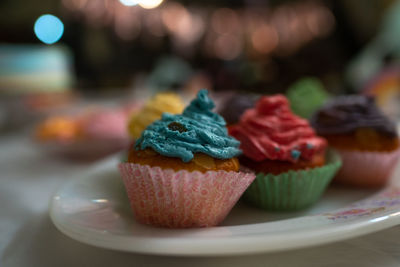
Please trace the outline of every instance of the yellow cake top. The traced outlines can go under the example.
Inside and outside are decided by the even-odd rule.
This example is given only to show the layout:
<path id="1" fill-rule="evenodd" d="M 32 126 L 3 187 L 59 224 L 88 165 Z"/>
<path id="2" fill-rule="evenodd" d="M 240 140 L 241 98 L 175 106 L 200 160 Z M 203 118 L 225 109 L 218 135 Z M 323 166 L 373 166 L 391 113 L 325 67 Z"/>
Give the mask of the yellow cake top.
<path id="1" fill-rule="evenodd" d="M 167 112 L 171 114 L 178 114 L 182 112 L 184 108 L 184 104 L 181 98 L 177 94 L 171 93 L 159 93 L 152 98 L 148 100 L 142 109 L 138 112 L 132 115 L 129 121 L 128 125 L 128 129 L 130 136 L 136 139 L 139 138 L 143 130 L 149 125 L 155 121 L 161 118 L 163 112 Z"/>

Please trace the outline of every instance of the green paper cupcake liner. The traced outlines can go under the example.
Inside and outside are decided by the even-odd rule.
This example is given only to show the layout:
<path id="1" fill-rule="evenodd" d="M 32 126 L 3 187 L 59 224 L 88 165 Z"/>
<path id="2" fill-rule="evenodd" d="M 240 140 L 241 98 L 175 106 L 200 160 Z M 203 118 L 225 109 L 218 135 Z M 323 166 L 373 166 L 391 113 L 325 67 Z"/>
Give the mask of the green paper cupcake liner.
<path id="1" fill-rule="evenodd" d="M 260 208 L 268 210 L 283 211 L 297 210 L 305 208 L 311 205 L 317 201 L 323 193 L 330 182 L 336 173 L 342 165 L 340 157 L 334 150 L 328 150 L 327 155 L 327 160 L 325 166 L 308 169 L 295 171 L 289 171 L 278 175 L 258 173 L 254 181 L 245 192 L 243 196 L 244 201 Z"/>

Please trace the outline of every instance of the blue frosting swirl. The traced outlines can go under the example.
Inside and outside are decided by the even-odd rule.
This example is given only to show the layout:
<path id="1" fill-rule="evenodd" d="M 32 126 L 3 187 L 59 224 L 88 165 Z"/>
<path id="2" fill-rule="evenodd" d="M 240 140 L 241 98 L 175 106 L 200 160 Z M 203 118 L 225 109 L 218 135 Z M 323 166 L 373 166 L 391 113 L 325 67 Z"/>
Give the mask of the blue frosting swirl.
<path id="1" fill-rule="evenodd" d="M 164 113 L 161 119 L 148 126 L 136 143 L 136 150 L 142 150 L 150 148 L 164 156 L 181 158 L 183 162 L 188 162 L 193 159 L 195 153 L 204 153 L 214 158 L 223 159 L 228 159 L 238 156 L 241 152 L 239 149 L 240 142 L 227 134 L 226 121 L 219 115 L 211 111 L 215 106 L 213 102 L 208 96 L 208 91 L 203 89 L 198 92 L 197 96 L 184 111 L 182 115 L 172 115 L 168 113 Z"/>

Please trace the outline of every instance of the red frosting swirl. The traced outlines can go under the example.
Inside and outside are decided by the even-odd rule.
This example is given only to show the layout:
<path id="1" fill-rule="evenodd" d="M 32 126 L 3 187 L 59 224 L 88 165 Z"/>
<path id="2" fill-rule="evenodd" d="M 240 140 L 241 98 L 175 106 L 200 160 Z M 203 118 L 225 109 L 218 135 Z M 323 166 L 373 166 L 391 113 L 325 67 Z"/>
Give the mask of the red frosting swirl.
<path id="1" fill-rule="evenodd" d="M 327 144 L 325 139 L 317 136 L 307 121 L 293 114 L 290 109 L 288 101 L 285 96 L 281 95 L 261 97 L 256 104 L 256 108 L 248 109 L 241 117 L 239 123 L 229 128 L 229 133 L 241 142 L 240 147 L 245 155 L 255 161 L 272 160 L 279 160 L 283 161 L 296 162 L 300 159 L 309 160 L 317 153 L 323 152 L 326 148 Z"/>

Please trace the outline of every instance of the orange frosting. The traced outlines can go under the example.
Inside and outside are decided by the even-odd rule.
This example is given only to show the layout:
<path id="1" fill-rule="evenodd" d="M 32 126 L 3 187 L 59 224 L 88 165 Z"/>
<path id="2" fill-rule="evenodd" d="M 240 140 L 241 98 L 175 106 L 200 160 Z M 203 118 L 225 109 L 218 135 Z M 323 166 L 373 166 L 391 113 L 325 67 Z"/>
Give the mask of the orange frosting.
<path id="1" fill-rule="evenodd" d="M 240 148 L 247 157 L 255 161 L 272 160 L 288 161 L 294 163 L 301 159 L 304 160 L 312 160 L 313 156 L 325 151 L 327 144 L 325 139 L 318 137 L 310 126 L 307 120 L 301 118 L 293 114 L 290 109 L 288 101 L 284 95 L 262 96 L 256 104 L 255 108 L 249 109 L 241 116 L 239 123 L 229 128 L 229 133 L 241 142 Z"/>
<path id="2" fill-rule="evenodd" d="M 56 116 L 58 117 L 53 117 L 46 119 L 43 123 L 39 124 L 36 130 L 36 138 L 41 141 L 57 140 L 62 141 L 68 142 L 72 141 L 77 138 L 81 135 L 81 129 L 78 123 L 73 118 L 67 117 L 60 117 Z"/>

